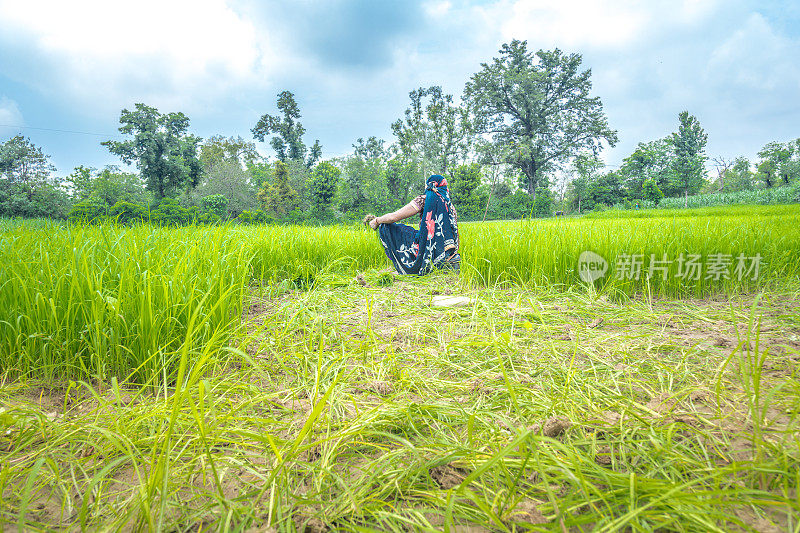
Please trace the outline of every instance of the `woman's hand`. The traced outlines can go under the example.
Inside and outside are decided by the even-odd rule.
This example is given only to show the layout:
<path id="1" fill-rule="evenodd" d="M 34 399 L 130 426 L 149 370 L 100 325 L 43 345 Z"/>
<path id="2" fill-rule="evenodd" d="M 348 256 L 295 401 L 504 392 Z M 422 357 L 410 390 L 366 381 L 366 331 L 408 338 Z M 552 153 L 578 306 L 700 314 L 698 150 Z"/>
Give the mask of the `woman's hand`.
<path id="1" fill-rule="evenodd" d="M 377 229 L 379 225 L 379 218 L 377 217 L 372 219 L 369 222 L 369 226 L 373 229 Z"/>

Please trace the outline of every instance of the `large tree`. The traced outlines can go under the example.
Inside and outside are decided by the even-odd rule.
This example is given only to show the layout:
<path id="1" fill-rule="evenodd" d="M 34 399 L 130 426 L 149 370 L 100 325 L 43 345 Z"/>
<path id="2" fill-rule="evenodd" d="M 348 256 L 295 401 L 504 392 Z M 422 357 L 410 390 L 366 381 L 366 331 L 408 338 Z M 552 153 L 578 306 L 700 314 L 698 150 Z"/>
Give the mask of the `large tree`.
<path id="1" fill-rule="evenodd" d="M 522 172 L 525 189 L 534 196 L 538 186 L 546 184 L 546 173 L 560 167 L 581 151 L 599 152 L 605 143 L 613 147 L 617 141 L 617 132 L 610 128 L 599 97 L 591 96 L 591 69 L 581 70 L 581 54 L 566 54 L 557 49 L 550 51 L 540 50 L 534 54 L 528 51 L 526 41 L 513 40 L 510 44 L 504 44 L 491 63 L 483 63 L 480 71 L 472 76 L 465 89 L 465 97 L 477 119 L 476 125 L 479 132 L 491 134 L 493 142 L 509 146 L 507 162 Z"/>
<path id="2" fill-rule="evenodd" d="M 660 190 L 670 190 L 672 171 L 672 163 L 674 156 L 674 149 L 671 136 L 648 142 L 640 142 L 632 154 L 623 160 L 619 173 L 630 195 L 634 198 L 643 198 L 643 185 L 648 180 L 652 180 Z"/>
<path id="3" fill-rule="evenodd" d="M 426 88 L 420 88 L 409 93 L 410 103 L 403 117 L 392 124 L 392 130 L 397 139 L 399 148 L 405 157 L 415 162 L 421 172 L 423 184 L 429 174 L 447 175 L 455 165 L 464 160 L 469 150 L 472 136 L 472 129 L 467 110 L 454 104 L 452 95 L 444 93 L 439 85 Z"/>
<path id="4" fill-rule="evenodd" d="M 36 146 L 28 139 L 21 135 L 17 135 L 0 145 L 0 177 L 6 180 L 5 186 L 13 189 L 25 195 L 28 200 L 32 199 L 36 190 L 47 184 L 50 177 L 55 168 L 49 161 L 49 156 L 44 153 L 41 148 Z"/>
<path id="5" fill-rule="evenodd" d="M 255 139 L 263 142 L 268 135 L 274 134 L 269 143 L 276 152 L 278 160 L 285 163 L 289 161 L 302 161 L 308 169 L 321 157 L 322 147 L 317 139 L 309 150 L 302 139 L 306 131 L 299 121 L 301 114 L 298 105 L 290 91 L 283 91 L 278 95 L 277 106 L 281 114 L 277 115 L 264 114 L 252 130 Z"/>
<path id="6" fill-rule="evenodd" d="M 266 211 L 274 215 L 278 218 L 282 218 L 291 211 L 298 207 L 298 200 L 299 196 L 289 182 L 289 170 L 285 163 L 277 160 L 274 165 L 274 178 L 272 183 L 265 183 L 258 193 L 258 198 L 262 203 Z"/>
<path id="7" fill-rule="evenodd" d="M 342 211 L 357 214 L 371 210 L 379 211 L 387 208 L 392 203 L 386 179 L 386 169 L 388 153 L 384 146 L 385 141 L 372 136 L 367 139 L 359 138 L 353 146 L 354 152 L 342 161 L 342 172 L 336 201 Z"/>
<path id="8" fill-rule="evenodd" d="M 161 114 L 156 108 L 137 103 L 133 112 L 123 108 L 120 117 L 120 132 L 133 138 L 123 141 L 108 141 L 101 143 L 126 163 L 137 165 L 148 190 L 152 191 L 158 201 L 168 195 L 174 195 L 186 186 L 194 187 L 199 183 L 201 175 L 201 164 L 197 155 L 200 138 L 188 133 L 189 119 L 182 112 Z"/>
<path id="9" fill-rule="evenodd" d="M 569 205 L 580 213 L 584 207 L 584 203 L 589 196 L 593 184 L 597 179 L 600 173 L 603 169 L 604 165 L 597 155 L 591 152 L 579 154 L 574 158 L 571 165 L 573 173 L 573 177 L 568 187 Z M 585 207 L 591 208 L 591 205 Z"/>
<path id="10" fill-rule="evenodd" d="M 237 164 L 242 168 L 246 168 L 258 162 L 261 158 L 256 149 L 255 144 L 240 137 L 225 137 L 221 135 L 215 135 L 206 140 L 200 147 L 200 153 L 199 158 L 206 171 L 217 165 L 224 164 Z"/>
<path id="11" fill-rule="evenodd" d="M 688 194 L 696 194 L 704 184 L 706 175 L 705 164 L 707 157 L 705 153 L 705 148 L 707 141 L 707 136 L 696 117 L 683 110 L 679 115 L 679 124 L 678 131 L 672 134 L 671 141 L 674 151 L 671 167 L 671 193 L 676 194 L 683 194 L 688 200 Z M 663 190 L 667 197 L 671 195 L 669 191 Z"/>
<path id="12" fill-rule="evenodd" d="M 793 158 L 795 152 L 800 146 L 797 141 L 784 143 L 774 141 L 766 144 L 758 153 L 760 160 L 758 167 L 761 179 L 770 187 L 777 182 L 781 182 L 785 185 L 790 183 L 794 179 L 797 172 L 797 167 Z"/>
<path id="13" fill-rule="evenodd" d="M 341 170 L 327 161 L 322 161 L 313 168 L 308 184 L 309 192 L 312 202 L 317 209 L 328 209 L 331 205 L 337 189 Z"/>

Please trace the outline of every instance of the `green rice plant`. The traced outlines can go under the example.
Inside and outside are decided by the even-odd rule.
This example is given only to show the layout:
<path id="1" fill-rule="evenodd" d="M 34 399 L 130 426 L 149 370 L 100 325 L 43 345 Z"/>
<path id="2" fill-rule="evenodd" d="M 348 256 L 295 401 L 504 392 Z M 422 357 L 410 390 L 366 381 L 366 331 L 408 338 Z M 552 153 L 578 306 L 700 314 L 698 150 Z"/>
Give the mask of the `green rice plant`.
<path id="1" fill-rule="evenodd" d="M 49 380 L 84 379 L 108 380 L 112 377 L 141 384 L 159 385 L 174 380 L 177 361 L 175 355 L 184 342 L 190 315 L 200 313 L 203 325 L 195 331 L 195 342 L 214 341 L 214 346 L 224 346 L 227 338 L 239 324 L 249 261 L 248 251 L 231 243 L 229 228 L 199 228 L 176 231 L 145 226 L 126 229 L 111 225 L 92 227 L 73 226 L 65 229 L 29 228 L 22 226 L 0 234 L 0 367 L 5 374 L 17 377 L 41 377 Z M 218 330 L 226 331 L 226 336 L 218 337 Z"/>
<path id="2" fill-rule="evenodd" d="M 606 275 L 594 281 L 595 288 L 610 294 L 648 293 L 658 295 L 685 296 L 749 291 L 800 275 L 800 263 L 796 259 L 800 253 L 800 207 L 780 208 L 778 213 L 771 214 L 777 208 L 767 208 L 767 215 L 761 209 L 737 210 L 730 216 L 671 217 L 668 213 L 658 218 L 613 218 L 494 222 L 483 224 L 462 223 L 462 276 L 473 285 L 485 285 L 497 282 L 524 283 L 565 288 L 582 284 L 578 263 L 581 253 L 590 251 L 600 255 L 608 264 Z M 691 270 L 687 277 L 687 262 L 692 254 L 697 256 L 695 263 L 700 263 L 699 270 Z M 716 263 L 718 270 L 711 269 L 710 263 Z"/>

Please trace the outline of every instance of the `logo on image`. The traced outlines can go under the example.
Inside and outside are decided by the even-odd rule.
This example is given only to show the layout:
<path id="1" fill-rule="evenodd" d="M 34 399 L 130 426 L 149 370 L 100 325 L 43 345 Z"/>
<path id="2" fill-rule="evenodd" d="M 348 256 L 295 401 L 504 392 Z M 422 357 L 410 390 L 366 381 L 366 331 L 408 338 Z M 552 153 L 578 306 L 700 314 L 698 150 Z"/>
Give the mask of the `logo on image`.
<path id="1" fill-rule="evenodd" d="M 594 281 L 603 277 L 608 270 L 608 263 L 603 257 L 591 251 L 585 251 L 580 254 L 578 261 L 578 271 L 581 280 L 588 283 L 594 282 Z"/>

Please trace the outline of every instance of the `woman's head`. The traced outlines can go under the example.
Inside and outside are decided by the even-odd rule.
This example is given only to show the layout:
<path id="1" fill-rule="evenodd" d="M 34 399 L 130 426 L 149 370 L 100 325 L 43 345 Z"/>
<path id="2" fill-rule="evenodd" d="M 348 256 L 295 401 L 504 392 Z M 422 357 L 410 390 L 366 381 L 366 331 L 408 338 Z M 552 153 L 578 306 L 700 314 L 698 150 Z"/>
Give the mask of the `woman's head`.
<path id="1" fill-rule="evenodd" d="M 427 180 L 427 187 L 447 187 L 447 181 L 445 177 L 441 175 L 435 174 L 437 175 L 431 175 Z"/>

